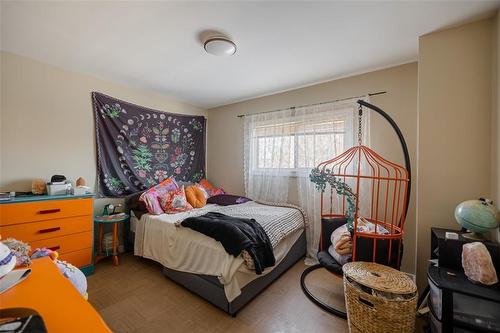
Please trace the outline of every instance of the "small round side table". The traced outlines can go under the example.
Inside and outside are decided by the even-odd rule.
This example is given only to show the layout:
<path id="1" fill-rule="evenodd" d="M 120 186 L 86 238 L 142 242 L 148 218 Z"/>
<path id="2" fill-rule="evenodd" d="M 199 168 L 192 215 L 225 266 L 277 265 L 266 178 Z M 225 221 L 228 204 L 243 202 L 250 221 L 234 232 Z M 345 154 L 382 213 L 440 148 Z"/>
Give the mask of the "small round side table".
<path id="1" fill-rule="evenodd" d="M 95 257 L 94 262 L 96 264 L 101 260 L 109 256 L 113 256 L 113 262 L 116 267 L 119 263 L 118 252 L 119 239 L 118 241 L 118 228 L 119 224 L 123 223 L 129 220 L 130 215 L 123 213 L 118 214 L 97 216 L 94 217 L 94 224 L 98 227 L 99 239 L 98 250 Z M 113 224 L 112 253 L 104 253 L 102 246 L 104 233 L 103 229 L 105 224 Z"/>

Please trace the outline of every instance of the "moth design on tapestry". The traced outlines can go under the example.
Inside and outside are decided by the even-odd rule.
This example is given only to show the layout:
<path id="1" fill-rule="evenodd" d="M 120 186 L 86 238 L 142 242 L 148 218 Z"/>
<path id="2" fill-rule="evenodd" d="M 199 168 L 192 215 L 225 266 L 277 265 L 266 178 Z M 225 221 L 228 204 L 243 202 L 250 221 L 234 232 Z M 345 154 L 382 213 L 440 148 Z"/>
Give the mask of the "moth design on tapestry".
<path id="1" fill-rule="evenodd" d="M 106 95 L 94 92 L 92 95 L 96 124 L 98 179 L 100 194 L 112 197 L 120 197 L 143 190 L 157 184 L 170 176 L 174 176 L 176 180 L 183 181 L 196 182 L 205 176 L 205 118 L 201 116 L 180 115 L 153 110 L 115 99 Z"/>

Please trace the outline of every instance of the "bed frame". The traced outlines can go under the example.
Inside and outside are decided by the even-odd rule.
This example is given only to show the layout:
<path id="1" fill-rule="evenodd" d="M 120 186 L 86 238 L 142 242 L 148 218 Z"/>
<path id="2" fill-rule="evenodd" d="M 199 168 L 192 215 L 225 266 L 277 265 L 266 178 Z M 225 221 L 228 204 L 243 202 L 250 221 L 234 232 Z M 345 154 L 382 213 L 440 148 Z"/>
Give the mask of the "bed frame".
<path id="1" fill-rule="evenodd" d="M 212 304 L 229 314 L 235 317 L 237 312 L 241 309 L 297 262 L 305 256 L 306 252 L 306 240 L 305 231 L 303 231 L 288 253 L 276 267 L 270 272 L 252 281 L 242 288 L 241 293 L 237 298 L 230 302 L 226 298 L 223 285 L 219 281 L 217 277 L 183 272 L 163 267 L 163 274 L 175 282 L 201 297 Z M 135 236 L 130 232 L 131 240 Z"/>

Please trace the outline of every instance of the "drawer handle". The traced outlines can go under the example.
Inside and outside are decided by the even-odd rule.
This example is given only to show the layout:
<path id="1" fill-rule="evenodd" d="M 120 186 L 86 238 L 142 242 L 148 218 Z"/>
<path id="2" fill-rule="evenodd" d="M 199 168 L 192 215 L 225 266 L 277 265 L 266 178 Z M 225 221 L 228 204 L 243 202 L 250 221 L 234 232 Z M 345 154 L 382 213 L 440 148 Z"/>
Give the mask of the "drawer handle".
<path id="1" fill-rule="evenodd" d="M 53 209 L 43 210 L 39 211 L 39 214 L 49 214 L 56 213 L 61 211 L 61 209 L 60 209 L 56 208 L 58 209 Z"/>
<path id="2" fill-rule="evenodd" d="M 60 227 L 52 227 L 54 228 L 50 228 L 39 230 L 39 233 L 48 233 L 57 231 L 61 229 Z"/>
<path id="3" fill-rule="evenodd" d="M 60 249 L 60 246 L 55 246 L 53 247 L 49 247 L 48 249 L 50 250 L 55 251 Z"/>

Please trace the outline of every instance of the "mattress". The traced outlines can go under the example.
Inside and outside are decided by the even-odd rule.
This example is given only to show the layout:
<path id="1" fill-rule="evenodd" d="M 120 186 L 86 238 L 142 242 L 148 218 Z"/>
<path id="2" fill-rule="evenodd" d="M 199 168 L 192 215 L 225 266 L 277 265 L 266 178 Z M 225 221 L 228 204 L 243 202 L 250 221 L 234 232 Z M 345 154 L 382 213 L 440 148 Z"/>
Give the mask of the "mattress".
<path id="1" fill-rule="evenodd" d="M 276 265 L 280 263 L 300 236 L 304 229 L 305 219 L 301 211 L 297 208 L 264 205 L 253 201 L 237 205 L 226 206 L 210 205 L 184 213 L 155 215 L 145 214 L 139 219 L 131 217 L 131 228 L 135 233 L 134 254 L 140 256 L 160 262 L 165 267 L 183 272 L 216 276 L 223 287 L 229 303 L 241 294 L 241 288 L 258 277 L 253 270 L 249 270 L 245 265 L 241 256 L 235 257 L 226 252 L 221 243 L 205 235 L 188 228 L 176 226 L 176 222 L 192 216 L 200 216 L 212 211 L 217 211 L 231 216 L 248 218 L 250 214 L 266 231 L 270 237 L 276 261 Z M 262 274 L 268 274 L 274 267 L 269 267 Z"/>

